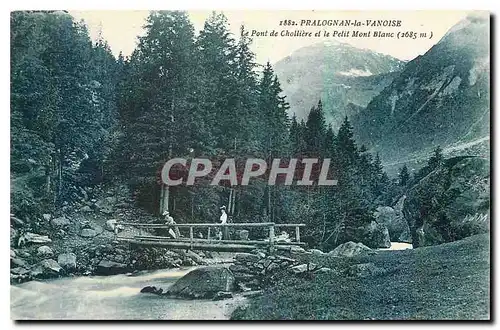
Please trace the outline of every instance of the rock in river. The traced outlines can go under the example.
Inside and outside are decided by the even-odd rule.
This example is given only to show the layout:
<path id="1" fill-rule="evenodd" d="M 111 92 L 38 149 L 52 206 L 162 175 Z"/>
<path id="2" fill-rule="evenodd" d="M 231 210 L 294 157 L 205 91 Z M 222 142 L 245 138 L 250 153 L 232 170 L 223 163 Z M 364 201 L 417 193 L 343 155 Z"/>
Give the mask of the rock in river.
<path id="1" fill-rule="evenodd" d="M 76 255 L 73 253 L 63 253 L 58 256 L 58 261 L 59 265 L 67 270 L 72 270 L 76 269 Z"/>
<path id="2" fill-rule="evenodd" d="M 147 286 L 140 290 L 141 293 L 151 293 L 160 295 L 163 294 L 163 289 L 159 288 L 157 288 L 154 286 Z"/>
<path id="3" fill-rule="evenodd" d="M 96 275 L 113 275 L 126 273 L 130 271 L 129 267 L 125 264 L 115 262 L 104 259 L 100 261 L 95 270 Z"/>
<path id="4" fill-rule="evenodd" d="M 46 259 L 44 260 L 43 260 L 32 269 L 30 273 L 32 277 L 37 278 L 48 278 L 57 276 L 61 270 L 61 268 L 57 262 L 55 260 L 51 259 Z"/>
<path id="5" fill-rule="evenodd" d="M 201 267 L 190 272 L 175 282 L 167 291 L 167 295 L 181 298 L 196 299 L 213 299 L 220 292 L 230 292 L 235 290 L 235 280 L 234 276 L 230 270 L 224 267 Z"/>

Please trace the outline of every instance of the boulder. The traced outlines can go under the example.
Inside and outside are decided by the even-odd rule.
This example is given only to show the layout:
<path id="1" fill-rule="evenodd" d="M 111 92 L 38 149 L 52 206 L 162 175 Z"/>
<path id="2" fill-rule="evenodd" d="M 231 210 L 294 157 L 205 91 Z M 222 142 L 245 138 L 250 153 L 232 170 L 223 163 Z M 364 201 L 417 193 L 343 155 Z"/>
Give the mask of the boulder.
<path id="1" fill-rule="evenodd" d="M 387 227 L 391 241 L 401 241 L 402 238 L 406 242 L 411 243 L 410 230 L 408 224 L 405 219 L 402 212 L 402 207 L 407 196 L 402 196 L 394 208 L 387 206 L 379 206 L 376 210 L 374 214 L 377 223 L 383 224 Z"/>
<path id="2" fill-rule="evenodd" d="M 299 246 L 291 246 L 290 249 L 290 254 L 302 254 L 306 253 L 306 250 L 303 248 Z"/>
<path id="3" fill-rule="evenodd" d="M 40 257 L 44 257 L 44 258 L 53 256 L 53 252 L 51 248 L 48 246 L 44 245 L 39 247 L 38 247 L 37 251 L 37 255 Z"/>
<path id="4" fill-rule="evenodd" d="M 195 252 L 191 250 L 188 250 L 186 253 L 186 257 L 190 258 L 191 259 L 198 265 L 206 265 L 206 261 Z"/>
<path id="5" fill-rule="evenodd" d="M 30 275 L 35 278 L 49 278 L 53 277 L 58 276 L 61 270 L 61 268 L 57 262 L 55 260 L 51 259 L 47 259 L 43 260 L 38 264 L 31 270 Z"/>
<path id="6" fill-rule="evenodd" d="M 160 295 L 163 294 L 163 289 L 161 288 L 157 288 L 154 286 L 147 286 L 140 290 L 141 293 L 151 293 Z"/>
<path id="7" fill-rule="evenodd" d="M 262 251 L 258 251 L 260 250 L 254 252 L 254 254 L 255 254 L 261 259 L 265 258 L 266 256 L 266 254 Z"/>
<path id="8" fill-rule="evenodd" d="M 351 257 L 356 256 L 371 250 L 370 248 L 361 243 L 357 243 L 350 241 L 336 247 L 336 248 L 328 253 L 328 255 L 338 257 Z"/>
<path id="9" fill-rule="evenodd" d="M 456 157 L 448 159 L 440 166 L 419 181 L 408 193 L 403 209 L 403 214 L 409 225 L 414 247 L 433 245 L 449 242 L 477 234 L 489 232 L 490 192 L 490 165 L 488 160 L 483 158 L 471 157 Z"/>
<path id="10" fill-rule="evenodd" d="M 59 254 L 57 262 L 63 268 L 67 270 L 72 270 L 76 269 L 77 265 L 76 260 L 76 255 L 73 253 L 62 253 L 64 254 Z"/>
<path id="11" fill-rule="evenodd" d="M 330 268 L 326 267 L 322 267 L 318 269 L 315 272 L 315 273 L 322 274 L 334 273 L 334 271 Z"/>
<path id="12" fill-rule="evenodd" d="M 113 213 L 114 212 L 113 207 L 113 203 L 111 203 L 106 199 L 102 200 L 100 200 L 95 203 L 96 209 L 101 212 L 108 215 Z"/>
<path id="13" fill-rule="evenodd" d="M 290 268 L 290 271 L 294 273 L 295 274 L 303 273 L 307 271 L 308 269 L 308 265 L 306 264 L 301 264 Z"/>
<path id="14" fill-rule="evenodd" d="M 244 265 L 240 265 L 232 264 L 234 265 L 230 265 L 229 268 L 233 273 L 241 273 L 252 274 L 256 274 L 259 273 L 255 271 Z"/>
<path id="15" fill-rule="evenodd" d="M 92 208 L 90 206 L 86 205 L 84 206 L 80 209 L 80 211 L 88 213 L 93 212 Z"/>
<path id="16" fill-rule="evenodd" d="M 95 273 L 98 275 L 113 275 L 126 273 L 130 271 L 129 267 L 126 264 L 120 263 L 115 262 L 104 259 L 103 258 L 97 265 L 95 269 Z"/>
<path id="17" fill-rule="evenodd" d="M 261 259 L 260 258 L 258 255 L 249 253 L 236 253 L 234 257 L 234 259 L 238 262 L 257 262 Z"/>
<path id="18" fill-rule="evenodd" d="M 43 214 L 42 216 L 45 221 L 50 221 L 51 219 L 51 215 L 49 214 Z"/>
<path id="19" fill-rule="evenodd" d="M 313 263 L 308 263 L 310 264 L 302 264 L 294 266 L 288 269 L 293 273 L 296 274 L 300 274 L 304 273 L 308 271 L 313 271 L 317 269 L 318 267 L 319 266 Z"/>
<path id="20" fill-rule="evenodd" d="M 81 231 L 80 236 L 85 237 L 94 237 L 98 235 L 98 232 L 96 230 L 88 228 L 83 228 Z"/>
<path id="21" fill-rule="evenodd" d="M 43 244 L 52 242 L 52 241 L 48 236 L 36 234 L 35 233 L 27 232 L 22 235 L 19 239 L 19 245 L 27 244 L 28 243 L 39 244 Z"/>
<path id="22" fill-rule="evenodd" d="M 361 263 L 363 264 L 358 264 L 350 266 L 347 270 L 347 275 L 357 277 L 365 277 L 382 275 L 386 273 L 386 269 L 375 266 L 373 263 Z"/>
<path id="23" fill-rule="evenodd" d="M 205 299 L 212 299 L 217 296 L 218 292 L 231 292 L 235 290 L 235 278 L 231 271 L 224 267 L 201 267 L 190 272 L 178 280 L 168 289 L 167 294 L 170 296 L 192 299 L 196 299 L 200 298 Z"/>
<path id="24" fill-rule="evenodd" d="M 28 267 L 28 265 L 26 261 L 20 258 L 11 258 L 10 261 L 11 267 Z"/>
<path id="25" fill-rule="evenodd" d="M 64 217 L 59 217 L 51 220 L 51 225 L 54 227 L 59 228 L 63 228 L 68 226 L 71 224 L 70 220 Z"/>
<path id="26" fill-rule="evenodd" d="M 16 254 L 18 257 L 27 258 L 31 258 L 31 254 L 25 250 L 17 250 Z"/>
<path id="27" fill-rule="evenodd" d="M 29 273 L 29 270 L 25 269 L 27 268 L 20 267 L 16 267 L 18 268 L 11 268 L 10 272 L 13 274 L 20 275 L 25 275 Z"/>
<path id="28" fill-rule="evenodd" d="M 16 252 L 15 251 L 11 249 L 10 252 L 10 258 L 15 258 L 16 256 Z"/>
<path id="29" fill-rule="evenodd" d="M 45 259 L 40 262 L 40 265 L 46 269 L 53 271 L 58 273 L 61 269 L 60 265 L 54 260 L 52 259 Z"/>
<path id="30" fill-rule="evenodd" d="M 363 228 L 363 232 L 362 236 L 363 238 L 362 242 L 369 247 L 374 248 L 391 248 L 391 243 L 388 228 L 383 224 L 373 221 Z"/>
<path id="31" fill-rule="evenodd" d="M 311 252 L 313 256 L 320 256 L 324 255 L 324 252 L 320 250 L 316 249 L 310 249 L 309 252 Z"/>
<path id="32" fill-rule="evenodd" d="M 109 220 L 107 220 L 105 225 L 105 229 L 109 231 L 114 232 L 117 225 L 117 220 L 113 219 Z"/>

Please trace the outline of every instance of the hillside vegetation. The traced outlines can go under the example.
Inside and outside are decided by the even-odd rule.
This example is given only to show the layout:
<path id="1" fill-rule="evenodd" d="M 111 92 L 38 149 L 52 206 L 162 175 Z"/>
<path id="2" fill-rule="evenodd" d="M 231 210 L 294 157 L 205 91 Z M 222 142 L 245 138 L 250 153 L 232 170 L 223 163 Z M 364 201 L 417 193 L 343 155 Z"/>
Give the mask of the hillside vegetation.
<path id="1" fill-rule="evenodd" d="M 254 299 L 248 307 L 234 311 L 233 319 L 254 320 L 402 320 L 451 320 L 466 319 L 485 320 L 490 318 L 490 298 L 489 294 L 490 266 L 490 242 L 487 234 L 473 236 L 459 241 L 435 246 L 399 251 L 378 251 L 375 255 L 371 254 L 348 258 L 330 257 L 326 254 L 315 260 L 336 271 L 317 275 L 312 279 L 298 279 L 293 276 L 285 277 L 276 285 L 270 288 L 260 297 Z M 346 274 L 345 270 L 352 266 L 370 263 L 375 271 L 369 274 L 351 273 Z"/>

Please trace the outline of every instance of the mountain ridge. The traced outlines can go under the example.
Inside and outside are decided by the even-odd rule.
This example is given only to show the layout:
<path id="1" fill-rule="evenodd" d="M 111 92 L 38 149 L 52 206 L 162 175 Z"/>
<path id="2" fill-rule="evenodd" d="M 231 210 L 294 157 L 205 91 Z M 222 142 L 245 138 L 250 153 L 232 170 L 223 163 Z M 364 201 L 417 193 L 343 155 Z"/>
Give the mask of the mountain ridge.
<path id="1" fill-rule="evenodd" d="M 355 133 L 359 140 L 373 150 L 380 152 L 384 161 L 393 161 L 406 157 L 414 152 L 429 151 L 438 146 L 444 147 L 455 143 L 471 141 L 489 135 L 489 36 L 483 32 L 488 30 L 488 20 L 483 17 L 470 16 L 453 26 L 441 40 L 425 53 L 408 62 L 400 74 L 376 96 L 372 99 L 365 109 L 352 116 Z"/>
<path id="2" fill-rule="evenodd" d="M 405 62 L 385 54 L 378 53 L 370 50 L 357 48 L 347 43 L 331 40 L 300 48 L 275 64 L 275 71 L 280 80 L 284 94 L 290 104 L 290 114 L 295 114 L 298 119 L 306 119 L 311 107 L 321 99 L 324 105 L 326 119 L 337 129 L 345 115 L 351 116 L 362 108 L 366 107 L 371 99 L 392 81 L 405 64 Z"/>

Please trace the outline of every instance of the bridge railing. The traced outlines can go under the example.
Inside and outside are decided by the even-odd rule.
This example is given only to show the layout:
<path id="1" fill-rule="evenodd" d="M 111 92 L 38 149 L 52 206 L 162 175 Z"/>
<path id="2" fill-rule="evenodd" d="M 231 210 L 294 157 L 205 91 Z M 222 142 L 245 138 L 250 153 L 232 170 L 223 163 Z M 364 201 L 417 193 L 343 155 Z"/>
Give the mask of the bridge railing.
<path id="1" fill-rule="evenodd" d="M 157 236 L 134 236 L 134 240 L 144 242 L 150 245 L 154 245 L 154 242 L 160 243 L 171 242 L 171 244 L 178 243 L 182 243 L 189 244 L 190 247 L 202 247 L 203 243 L 236 244 L 253 245 L 258 246 L 267 245 L 272 253 L 275 249 L 276 245 L 305 245 L 300 240 L 300 228 L 307 226 L 304 224 L 280 224 L 272 222 L 258 223 L 228 223 L 224 224 L 210 223 L 197 223 L 175 224 L 168 225 L 164 224 L 136 223 L 120 222 L 119 224 L 123 226 L 130 226 L 139 228 L 158 229 L 189 228 L 189 238 L 179 237 L 173 239 L 169 237 Z M 267 240 L 242 240 L 216 239 L 211 230 L 215 228 L 219 228 L 223 230 L 227 228 L 256 228 L 254 227 L 264 228 L 268 228 L 268 236 Z M 288 242 L 277 242 L 275 234 L 277 228 L 295 228 L 295 240 Z M 194 238 L 194 228 L 207 228 L 207 238 Z M 157 244 L 161 246 L 166 244 Z"/>

